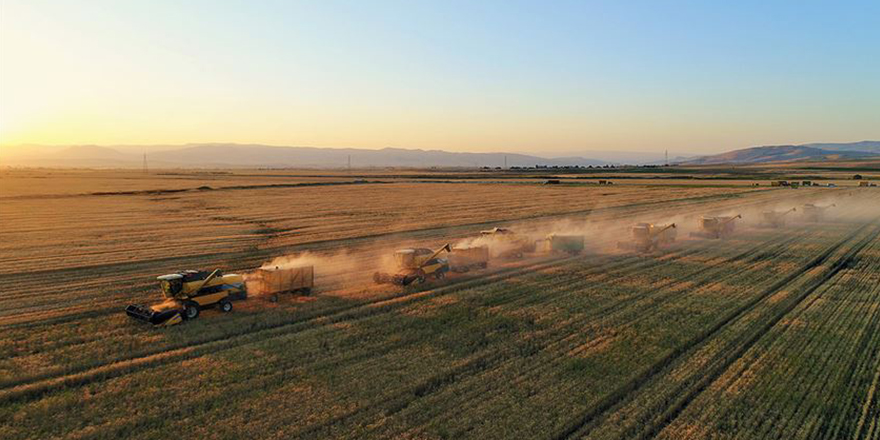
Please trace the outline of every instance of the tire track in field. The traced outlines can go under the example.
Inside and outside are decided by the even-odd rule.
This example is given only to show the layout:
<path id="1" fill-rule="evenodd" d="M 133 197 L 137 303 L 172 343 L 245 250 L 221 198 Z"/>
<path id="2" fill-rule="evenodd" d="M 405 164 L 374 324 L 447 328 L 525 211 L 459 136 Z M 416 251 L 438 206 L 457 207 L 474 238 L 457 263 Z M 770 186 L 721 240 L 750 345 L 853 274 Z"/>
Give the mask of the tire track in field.
<path id="1" fill-rule="evenodd" d="M 526 266 L 526 267 L 514 269 L 516 273 L 534 269 L 530 266 Z M 125 364 L 136 360 L 136 358 L 131 359 L 127 359 L 119 360 L 115 363 Z M 176 349 L 183 349 L 183 350 L 196 348 L 198 346 L 190 346 L 188 347 L 179 347 Z M 319 316 L 308 318 L 306 320 L 319 319 L 325 316 L 323 315 L 317 315 Z M 161 356 L 161 352 L 146 356 L 144 357 Z M 340 313 L 346 310 L 334 310 L 328 313 Z M 351 307 L 362 307 L 366 305 L 362 303 Z M 379 299 L 376 301 L 384 301 L 388 300 L 387 296 L 386 298 Z M 552 263 L 549 265 L 557 264 L 558 263 Z"/>
<path id="2" fill-rule="evenodd" d="M 521 223 L 530 223 L 540 220 L 567 219 L 574 217 L 580 219 L 586 215 L 608 215 L 611 219 L 627 216 L 638 215 L 643 212 L 653 212 L 659 215 L 693 204 L 702 204 L 712 202 L 733 202 L 756 193 L 763 198 L 756 200 L 750 200 L 736 206 L 760 205 L 772 202 L 764 199 L 770 191 L 766 190 L 755 190 L 731 194 L 726 193 L 709 195 L 700 195 L 661 201 L 640 202 L 602 208 L 591 208 L 554 214 L 529 215 L 507 219 L 493 219 L 485 221 L 448 226 L 440 226 L 385 233 L 367 234 L 354 237 L 325 239 L 290 245 L 271 249 L 276 252 L 292 252 L 309 250 L 315 247 L 336 244 L 348 245 L 362 241 L 373 240 L 377 241 L 435 232 L 444 232 L 455 229 L 482 228 L 501 224 L 522 226 Z M 197 258 L 193 256 L 176 256 L 171 257 L 120 263 L 106 263 L 56 269 L 41 269 L 23 272 L 0 274 L 0 282 L 5 283 L 9 279 L 30 275 L 35 276 L 58 275 L 99 268 L 120 267 L 139 264 L 151 264 L 157 261 L 171 261 Z M 232 260 L 240 255 L 255 252 L 252 250 L 232 252 L 219 252 L 199 255 L 198 258 L 228 255 Z M 660 211 L 655 206 L 664 206 Z"/>
<path id="3" fill-rule="evenodd" d="M 270 258 L 273 253 L 312 248 L 316 246 L 331 245 L 343 242 L 349 244 L 361 241 L 376 242 L 392 237 L 401 238 L 428 234 L 439 235 L 444 232 L 498 224 L 498 222 L 486 222 L 448 227 L 431 228 L 358 237 L 353 239 L 337 239 L 291 246 L 291 247 L 207 254 L 196 257 L 172 257 L 158 260 L 170 264 L 174 260 L 180 266 L 182 260 L 203 263 L 205 258 L 223 261 L 246 261 Z M 124 303 L 126 297 L 120 296 L 118 305 L 97 308 L 87 302 L 104 298 L 100 293 L 92 296 L 77 296 L 77 302 L 84 305 L 70 307 L 70 300 L 60 301 L 51 301 L 42 295 L 44 306 L 21 306 L 34 310 L 21 314 L 8 316 L 4 321 L 12 321 L 11 325 L 35 325 L 72 322 L 77 320 L 101 317 L 116 313 L 119 305 Z M 595 213 L 609 220 L 625 215 L 630 216 L 639 215 L 643 212 L 652 212 L 653 207 L 637 203 L 628 205 L 586 210 L 581 212 L 536 216 L 510 220 L 502 223 L 516 224 L 532 222 L 539 219 L 567 218 L 584 214 Z M 707 199 L 717 199 L 722 196 L 718 203 L 732 202 L 742 197 L 741 194 L 691 197 L 678 199 L 671 203 L 689 204 Z M 116 263 L 96 266 L 106 270 L 116 268 L 115 274 L 130 267 L 132 274 L 137 266 L 155 266 L 156 260 L 127 263 Z M 65 283 L 70 283 L 69 277 L 79 273 L 84 267 L 55 270 L 39 271 L 46 276 L 65 277 Z M 24 276 L 33 276 L 35 273 L 0 275 L 0 281 L 7 277 L 7 287 L 12 279 Z M 741 203 L 737 206 L 761 205 L 768 203 L 762 198 Z M 67 304 L 62 310 L 55 307 L 50 310 L 45 310 L 45 304 L 50 306 L 54 304 Z M 0 299 L 10 299 L 18 295 L 12 294 Z M 65 297 L 67 293 L 62 292 L 55 295 Z M 28 295 L 21 294 L 22 299 L 27 299 Z M 664 215 L 654 211 L 653 215 Z M 42 314 L 49 317 L 40 319 Z M 668 208 L 663 212 L 675 209 Z M 89 277 L 94 279 L 97 274 Z M 5 311 L 11 310 L 6 306 Z"/>
<path id="4" fill-rule="evenodd" d="M 463 282 L 470 281 L 478 277 L 484 276 L 487 273 L 481 272 L 472 276 L 468 278 L 460 278 L 455 281 L 458 282 Z M 330 310 L 323 309 L 318 311 L 319 313 L 326 314 L 332 313 L 340 310 L 336 309 Z M 680 251 L 682 256 L 686 255 L 694 251 L 681 249 Z M 390 298 L 390 296 L 385 296 L 373 300 L 373 302 L 378 301 L 385 299 Z M 632 259 L 631 256 L 627 256 L 626 259 Z M 529 270 L 528 267 L 521 270 Z M 443 287 L 450 286 L 452 284 L 448 284 Z M 511 269 L 509 267 L 501 270 Z M 63 344 L 64 347 L 70 344 Z M 120 359 L 117 359 L 113 361 L 120 361 Z M 93 367 L 97 367 L 99 365 L 93 365 Z M 607 265 L 612 262 L 606 262 Z M 372 250 L 368 250 L 368 252 L 372 252 Z M 360 304 L 364 304 L 362 301 Z"/>
<path id="5" fill-rule="evenodd" d="M 693 399 L 726 371 L 735 361 L 739 359 L 787 315 L 810 297 L 817 290 L 836 276 L 849 265 L 860 252 L 880 235 L 880 229 L 875 226 L 874 231 L 859 241 L 843 255 L 835 260 L 827 271 L 817 279 L 809 283 L 793 300 L 760 326 L 756 332 L 732 350 L 730 355 L 726 355 L 719 364 L 710 369 L 707 374 L 703 375 L 690 389 L 684 390 L 684 394 L 665 412 L 659 422 L 648 425 L 640 433 L 638 438 L 653 438 L 678 416 Z"/>
<path id="6" fill-rule="evenodd" d="M 713 271 L 708 268 L 701 268 L 683 277 L 668 281 L 654 288 L 659 291 L 682 281 L 698 278 L 705 274 L 707 282 L 701 283 L 703 287 L 725 281 L 729 277 L 735 277 L 739 272 L 728 273 L 726 277 L 716 278 L 708 278 Z M 541 346 L 539 350 L 544 350 L 561 343 L 572 334 L 564 332 L 570 330 L 577 331 L 578 323 L 574 323 L 556 332 L 562 335 Z M 516 376 L 516 381 L 528 381 L 530 377 L 540 375 L 542 371 L 549 368 L 549 364 L 539 364 L 530 367 Z M 470 393 L 471 397 L 464 401 L 469 402 L 484 398 L 488 395 L 500 395 L 505 391 L 489 388 L 485 389 L 479 388 Z M 749 259 L 750 255 L 759 252 L 767 250 L 764 242 L 732 257 L 727 262 L 743 259 Z M 664 299 L 679 294 L 679 289 L 660 295 L 662 298 L 651 297 L 647 300 L 651 305 L 638 308 L 642 309 L 651 310 L 652 305 L 659 303 Z M 621 322 L 617 327 L 625 327 L 644 317 L 637 315 Z M 595 316 L 608 316 L 613 312 L 604 313 L 600 309 L 600 313 L 591 313 L 591 317 L 585 317 L 582 321 L 587 321 Z M 646 298 L 638 297 L 623 301 L 633 304 Z M 783 243 L 777 243 L 773 246 L 780 247 L 798 237 L 783 240 Z M 608 310 L 618 311 L 625 308 L 612 305 Z M 467 411 L 467 409 L 458 404 L 456 413 Z M 713 272 L 724 272 L 724 270 L 716 267 Z M 456 417 L 455 413 L 446 416 L 447 419 Z M 398 431 L 395 435 L 404 435 Z M 569 343 L 569 348 L 573 347 Z"/>
<path id="7" fill-rule="evenodd" d="M 101 293 L 89 296 L 77 296 L 76 302 L 83 305 L 71 305 L 67 292 L 61 292 L 54 295 L 65 299 L 61 301 L 52 301 L 45 295 L 41 295 L 44 305 L 18 306 L 33 310 L 20 314 L 7 316 L 0 325 L 25 326 L 35 326 L 51 324 L 61 324 L 84 319 L 96 318 L 118 313 L 118 308 L 128 300 L 127 296 L 118 295 L 117 301 L 111 306 L 96 308 L 93 302 L 101 299 L 101 303 L 108 304 Z M 204 263 L 205 259 L 214 260 L 220 265 L 227 261 L 258 261 L 270 258 L 273 253 L 278 254 L 279 248 L 264 250 L 239 251 L 232 253 L 216 253 L 197 256 L 173 257 L 157 260 L 168 265 L 173 261 L 179 266 L 189 264 L 184 261 Z M 334 240 L 306 244 L 306 248 L 312 248 L 316 245 L 364 242 L 372 243 L 393 237 L 401 238 L 428 235 L 439 236 L 446 232 L 494 224 L 492 221 L 484 223 L 381 234 L 377 237 L 361 237 L 350 240 Z M 665 214 L 651 211 L 652 207 L 632 208 L 638 204 L 584 211 L 609 211 L 604 216 L 606 221 L 624 216 L 634 216 L 644 212 L 651 212 L 655 216 Z M 155 266 L 157 259 L 145 262 L 117 263 L 99 266 L 105 271 L 115 269 L 112 273 L 117 274 L 121 272 L 134 274 L 140 266 L 150 267 Z M 67 285 L 71 282 L 70 276 L 79 274 L 81 267 L 39 272 L 44 274 L 39 285 L 45 284 L 45 278 L 49 276 L 61 277 Z M 12 278 L 6 282 L 7 288 L 15 277 L 28 276 L 33 279 L 32 273 L 26 274 L 0 275 L 0 282 L 5 278 Z M 527 224 L 535 219 L 526 218 L 506 222 L 515 225 L 522 223 Z M 750 201 L 740 206 L 759 205 L 767 203 L 764 199 Z M 65 304 L 65 308 L 54 307 L 46 311 L 45 305 Z M 86 281 L 94 279 L 101 275 L 90 274 Z M 17 296 L 13 294 L 0 299 L 0 301 Z M 689 203 L 693 198 L 683 199 L 683 203 Z M 7 314 L 9 307 L 5 307 L 1 314 Z M 561 214 L 562 217 L 572 217 L 574 214 Z M 558 216 L 554 215 L 535 218 L 554 218 Z M 294 245 L 295 249 L 303 248 L 303 245 Z M 467 237 L 463 231 L 459 239 Z M 21 294 L 22 299 L 27 299 L 28 295 Z M 618 213 L 619 209 L 627 212 Z M 101 276 L 104 281 L 107 276 Z M 91 282 L 97 285 L 105 284 Z"/>
<path id="8" fill-rule="evenodd" d="M 593 428 L 592 424 L 603 415 L 632 397 L 653 378 L 664 371 L 673 363 L 684 356 L 693 349 L 706 343 L 728 324 L 741 318 L 765 300 L 781 290 L 797 278 L 807 275 L 810 270 L 820 266 L 828 260 L 835 252 L 854 239 L 872 224 L 865 224 L 802 266 L 796 271 L 773 284 L 743 306 L 734 311 L 701 334 L 665 356 L 641 373 L 580 414 L 575 420 L 569 423 L 553 436 L 554 439 L 566 439 L 575 436 L 586 436 Z M 824 275 L 810 292 L 841 270 L 852 255 L 848 254 L 832 263 L 832 268 Z M 863 240 L 855 248 L 859 250 L 871 240 Z M 877 236 L 880 230 L 876 230 L 868 236 L 872 239 Z"/>
<path id="9" fill-rule="evenodd" d="M 386 296 L 364 303 L 355 304 L 341 309 L 325 310 L 319 311 L 317 315 L 307 317 L 305 321 L 322 318 L 326 315 L 341 313 L 353 308 L 361 307 L 380 302 L 390 300 L 397 300 L 406 296 L 419 294 L 419 292 L 415 292 L 410 294 Z M 146 357 L 159 356 L 164 351 L 183 349 L 187 347 L 168 347 L 166 349 L 152 353 L 141 353 L 137 356 L 113 360 L 113 364 L 130 362 L 137 357 Z M 512 276 L 536 269 L 536 265 L 542 265 L 545 263 L 539 262 L 534 264 L 510 269 L 504 269 L 500 272 L 505 272 L 514 271 L 508 276 Z M 629 264 L 632 258 L 639 258 L 629 255 L 622 262 L 612 263 L 612 268 L 623 267 Z M 5 384 L 5 387 L 14 386 L 33 381 L 35 377 L 31 377 L 22 381 L 18 381 Z M 700 249 L 689 249 L 679 248 L 680 257 L 688 255 Z M 651 265 L 663 264 L 665 262 L 652 259 L 640 262 L 644 264 Z M 461 283 L 467 283 L 480 280 L 482 278 L 478 277 L 460 280 Z M 213 342 L 212 341 L 226 338 L 231 335 L 224 335 L 211 340 L 202 341 L 198 344 Z M 440 289 L 454 289 L 458 283 L 441 286 Z M 548 266 L 562 264 L 562 261 L 552 260 Z M 55 375 L 49 374 L 44 377 L 37 378 L 37 380 L 50 378 Z M 610 268 L 603 266 L 593 269 L 598 271 L 602 268 L 609 270 Z M 94 365 L 87 368 L 99 368 L 103 365 Z M 83 371 L 78 369 L 70 374 L 75 374 Z M 238 336 L 241 334 L 234 334 L 233 336 Z"/>
<path id="10" fill-rule="evenodd" d="M 439 391 L 461 379 L 501 367 L 506 362 L 518 355 L 517 347 L 511 347 L 503 352 L 495 353 L 484 352 L 461 365 L 447 370 L 418 384 L 396 392 L 346 413 L 304 429 L 297 435 L 307 435 L 328 428 L 333 425 L 367 411 L 381 410 L 386 418 L 405 409 L 416 400 Z M 608 308 L 592 311 L 589 316 L 553 331 L 548 340 L 543 342 L 536 350 L 543 350 L 567 339 L 578 324 L 596 317 L 606 315 L 606 310 L 623 308 L 615 303 Z M 668 260 L 651 259 L 640 265 L 626 267 L 627 273 L 644 269 L 653 266 L 663 266 Z M 763 251 L 768 243 L 761 243 L 741 253 L 729 258 L 734 259 L 743 259 L 756 252 Z M 695 279 L 713 268 L 700 268 L 684 277 L 684 279 Z M 655 289 L 660 290 L 683 280 L 679 279 L 666 281 Z M 485 390 L 472 393 L 475 398 L 484 397 L 496 390 Z M 567 281 L 563 280 L 551 285 L 542 285 L 543 290 L 552 290 L 555 285 L 568 285 Z M 620 303 L 630 304 L 642 299 L 637 295 L 631 298 L 621 299 Z M 601 273 L 601 270 L 594 269 L 578 274 L 583 277 L 587 272 Z M 703 250 L 708 250 L 711 246 L 704 242 Z M 781 240 L 787 242 L 799 237 L 787 238 Z M 584 281 L 584 285 L 592 284 L 592 281 Z M 404 435 L 398 432 L 393 436 Z M 530 295 L 523 294 L 519 296 L 526 297 Z M 541 365 L 532 369 L 541 369 Z M 780 242 L 774 246 L 782 246 Z M 504 303 L 512 304 L 516 301 Z M 734 272 L 729 276 L 735 276 Z M 523 376 L 529 372 L 523 372 Z"/>
<path id="11" fill-rule="evenodd" d="M 203 254 L 198 256 L 170 257 L 156 260 L 107 264 L 94 267 L 111 274 L 142 272 L 158 264 L 182 266 L 204 264 L 206 259 L 216 261 L 215 265 L 228 261 L 260 261 L 270 258 L 273 254 L 293 252 L 297 250 L 307 250 L 328 245 L 342 245 L 346 248 L 361 241 L 368 248 L 395 238 L 402 240 L 431 237 L 448 237 L 448 233 L 461 230 L 457 239 L 466 238 L 473 228 L 497 224 L 493 222 L 480 223 L 449 227 L 431 228 L 359 237 L 352 239 L 338 239 L 292 246 L 288 248 L 277 248 L 266 250 L 256 250 Z M 10 325 L 18 325 L 22 320 L 27 319 L 22 325 L 34 325 L 60 323 L 109 315 L 118 312 L 119 304 L 123 304 L 127 297 L 119 296 L 120 303 L 96 309 L 90 302 L 105 297 L 101 292 L 90 296 L 78 296 L 75 301 L 84 305 L 72 306 L 67 291 L 54 294 L 65 301 L 53 301 L 47 295 L 40 295 L 42 303 L 18 307 L 23 308 L 37 309 L 33 312 L 7 316 L 4 321 L 14 321 Z M 15 287 L 15 278 L 33 279 L 36 286 L 43 286 L 47 277 L 61 277 L 68 286 L 72 282 L 71 277 L 86 272 L 85 282 L 99 286 L 105 284 L 107 275 L 94 274 L 89 271 L 90 267 L 79 267 L 54 270 L 46 270 L 22 274 L 0 275 L 0 282 L 5 282 L 7 289 Z M 611 220 L 624 216 L 634 216 L 644 212 L 652 212 L 650 207 L 642 208 L 630 208 L 636 205 L 628 205 L 621 207 L 614 207 L 584 211 L 588 213 L 594 211 L 608 211 L 605 220 Z M 555 215 L 513 220 L 504 224 L 526 226 L 536 219 L 545 219 L 557 217 Z M 0 298 L 2 303 L 17 297 L 26 299 L 31 295 L 14 293 Z M 54 307 L 45 311 L 45 305 L 64 304 L 65 308 Z M 0 315 L 16 308 L 7 304 Z M 756 204 L 766 203 L 762 200 L 749 201 Z M 75 308 L 88 309 L 71 313 Z M 41 320 L 39 316 L 48 314 L 48 318 Z M 92 281 L 99 277 L 104 282 Z M 664 215 L 655 211 L 652 215 Z M 35 275 L 41 275 L 37 283 Z M 567 213 L 561 216 L 574 216 Z M 618 213 L 621 209 L 627 212 Z M 63 313 L 64 316 L 53 316 Z"/>
<path id="12" fill-rule="evenodd" d="M 152 352 L 142 352 L 132 356 L 115 359 L 110 363 L 86 366 L 58 374 L 53 373 L 5 384 L 0 389 L 0 402 L 18 397 L 29 396 L 65 384 L 88 383 L 99 378 L 113 377 L 140 369 L 197 356 L 310 329 L 318 326 L 371 316 L 384 312 L 388 312 L 420 300 L 443 295 L 464 289 L 493 283 L 523 274 L 561 265 L 583 257 L 571 257 L 544 259 L 526 265 L 503 269 L 486 276 L 476 276 L 429 290 L 399 293 L 330 310 L 321 310 L 296 322 L 274 323 L 257 331 L 245 330 L 239 333 L 226 334 L 185 346 L 171 346 Z M 629 255 L 620 260 L 613 260 L 595 268 L 596 272 L 629 265 L 636 256 Z M 681 252 L 686 255 L 697 250 L 681 248 Z M 654 260 L 647 260 L 642 263 L 654 264 Z"/>
<path id="13" fill-rule="evenodd" d="M 114 377 L 146 367 L 185 359 L 254 342 L 319 326 L 373 315 L 395 309 L 415 301 L 446 294 L 462 289 L 495 282 L 521 274 L 557 265 L 578 257 L 565 257 L 502 270 L 485 277 L 477 277 L 453 284 L 441 286 L 435 289 L 401 293 L 351 305 L 329 311 L 324 311 L 295 322 L 285 322 L 275 323 L 256 331 L 244 330 L 240 333 L 222 335 L 201 342 L 180 347 L 171 347 L 151 353 L 142 353 L 129 357 L 118 359 L 108 364 L 75 369 L 61 374 L 50 374 L 43 377 L 31 378 L 13 386 L 6 385 L 0 388 L 0 402 L 6 402 L 41 394 L 55 388 L 76 384 L 82 384 L 92 382 L 97 379 Z"/>

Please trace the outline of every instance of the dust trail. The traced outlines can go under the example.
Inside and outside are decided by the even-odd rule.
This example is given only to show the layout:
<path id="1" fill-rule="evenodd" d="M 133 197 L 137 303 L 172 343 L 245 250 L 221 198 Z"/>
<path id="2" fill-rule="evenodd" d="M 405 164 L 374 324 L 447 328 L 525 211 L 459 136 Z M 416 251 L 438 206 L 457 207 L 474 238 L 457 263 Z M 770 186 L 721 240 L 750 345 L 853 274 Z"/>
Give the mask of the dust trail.
<path id="1" fill-rule="evenodd" d="M 784 227 L 803 227 L 820 222 L 860 222 L 880 218 L 880 206 L 877 202 L 879 189 L 849 189 L 838 188 L 825 190 L 803 190 L 779 191 L 772 199 L 735 201 L 721 206 L 715 205 L 673 209 L 660 207 L 636 212 L 625 218 L 586 214 L 581 218 L 501 222 L 496 226 L 509 229 L 514 234 L 498 237 L 475 230 L 467 237 L 449 240 L 453 248 L 489 247 L 491 261 L 501 261 L 511 258 L 531 258 L 541 254 L 540 247 L 534 246 L 550 234 L 584 236 L 584 255 L 620 254 L 617 243 L 631 240 L 632 227 L 641 222 L 657 225 L 677 224 L 676 233 L 679 240 L 689 241 L 690 232 L 699 232 L 701 216 L 742 216 L 735 224 L 736 233 L 746 233 L 753 228 L 765 228 L 765 213 L 780 213 L 796 209 L 785 216 Z M 304 252 L 280 256 L 264 263 L 261 268 L 288 268 L 309 265 L 314 266 L 318 288 L 331 285 L 335 288 L 362 288 L 373 286 L 372 275 L 376 272 L 395 273 L 398 269 L 394 256 L 395 250 L 407 248 L 424 248 L 437 249 L 445 243 L 441 238 L 428 243 L 415 242 L 393 243 L 333 252 Z M 818 221 L 805 218 L 803 211 L 808 204 L 826 208 Z"/>

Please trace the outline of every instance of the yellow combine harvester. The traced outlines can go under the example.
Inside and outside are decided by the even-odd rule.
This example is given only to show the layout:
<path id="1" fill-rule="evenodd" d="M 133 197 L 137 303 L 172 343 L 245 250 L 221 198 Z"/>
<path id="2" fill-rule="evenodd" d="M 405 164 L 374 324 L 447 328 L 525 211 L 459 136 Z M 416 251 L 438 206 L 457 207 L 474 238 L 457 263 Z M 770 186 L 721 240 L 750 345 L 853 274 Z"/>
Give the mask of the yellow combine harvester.
<path id="1" fill-rule="evenodd" d="M 398 270 L 395 274 L 380 272 L 374 273 L 373 279 L 378 284 L 392 284 L 406 286 L 415 283 L 419 284 L 424 282 L 430 277 L 441 280 L 450 269 L 448 261 L 438 256 L 443 252 L 451 252 L 450 244 L 446 245 L 434 251 L 426 248 L 419 248 L 403 249 L 396 251 L 394 255 Z"/>
<path id="2" fill-rule="evenodd" d="M 766 211 L 762 212 L 762 226 L 772 228 L 777 228 L 784 227 L 785 223 L 785 216 L 792 212 L 796 212 L 796 208 L 792 208 L 784 212 L 770 211 Z"/>
<path id="3" fill-rule="evenodd" d="M 634 250 L 641 252 L 648 252 L 659 248 L 675 241 L 677 235 L 676 226 L 674 223 L 666 225 L 656 225 L 648 223 L 639 223 L 631 228 L 631 241 L 625 242 L 618 242 L 617 247 L 621 249 Z"/>
<path id="4" fill-rule="evenodd" d="M 816 222 L 820 221 L 824 219 L 825 213 L 829 208 L 837 206 L 833 204 L 825 206 L 819 206 L 812 204 L 805 204 L 802 209 L 803 219 L 810 222 Z"/>
<path id="5" fill-rule="evenodd" d="M 689 236 L 696 237 L 719 239 L 726 237 L 732 233 L 735 229 L 735 225 L 734 220 L 743 218 L 739 215 L 734 216 L 702 216 L 699 223 L 701 230 L 700 232 L 691 232 Z"/>
<path id="6" fill-rule="evenodd" d="M 134 304 L 126 307 L 126 312 L 130 317 L 157 325 L 169 326 L 180 323 L 183 319 L 195 319 L 199 314 L 201 309 L 212 306 L 217 306 L 222 312 L 228 312 L 232 310 L 232 301 L 247 299 L 247 291 L 243 276 L 235 274 L 223 274 L 219 268 L 211 272 L 204 271 L 186 270 L 157 277 L 160 282 L 165 301 L 159 304 L 148 306 Z"/>

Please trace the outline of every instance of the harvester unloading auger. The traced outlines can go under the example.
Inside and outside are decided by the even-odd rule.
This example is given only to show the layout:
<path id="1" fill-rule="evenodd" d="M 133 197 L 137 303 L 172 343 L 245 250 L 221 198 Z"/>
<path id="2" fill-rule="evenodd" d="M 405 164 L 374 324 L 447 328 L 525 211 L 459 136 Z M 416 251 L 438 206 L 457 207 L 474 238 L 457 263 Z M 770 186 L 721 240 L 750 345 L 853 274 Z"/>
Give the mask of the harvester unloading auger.
<path id="1" fill-rule="evenodd" d="M 805 204 L 802 209 L 803 219 L 810 222 L 817 222 L 823 220 L 825 213 L 828 209 L 832 207 L 836 207 L 836 204 L 834 204 L 823 206 L 819 206 L 812 204 Z"/>
<path id="2" fill-rule="evenodd" d="M 766 211 L 762 212 L 762 226 L 772 228 L 779 228 L 785 226 L 785 216 L 792 212 L 797 212 L 796 208 L 792 208 L 784 212 L 770 211 Z"/>
<path id="3" fill-rule="evenodd" d="M 656 225 L 648 223 L 639 223 L 631 228 L 631 241 L 617 243 L 617 247 L 621 249 L 634 250 L 641 252 L 648 252 L 675 241 L 677 234 L 675 223 L 664 225 Z"/>
<path id="4" fill-rule="evenodd" d="M 423 283 L 430 277 L 441 280 L 450 269 L 448 260 L 438 257 L 443 252 L 451 252 L 450 244 L 446 244 L 435 251 L 426 248 L 404 249 L 396 251 L 394 255 L 398 270 L 395 274 L 380 272 L 375 272 L 373 277 L 376 284 L 393 284 L 403 286 L 407 286 L 414 283 Z"/>
<path id="5" fill-rule="evenodd" d="M 701 231 L 697 232 L 691 232 L 689 236 L 716 239 L 724 238 L 731 234 L 735 229 L 735 225 L 734 220 L 743 218 L 740 214 L 735 216 L 714 216 L 716 217 L 705 216 L 701 217 L 699 225 L 700 225 Z"/>
<path id="6" fill-rule="evenodd" d="M 133 304 L 126 307 L 126 312 L 130 317 L 151 323 L 151 324 L 168 326 L 180 323 L 183 319 L 195 319 L 199 314 L 201 309 L 210 306 L 217 306 L 222 312 L 228 312 L 232 310 L 232 301 L 247 298 L 247 291 L 243 276 L 235 274 L 223 274 L 220 269 L 216 269 L 212 272 L 189 270 L 185 270 L 170 274 L 157 277 L 160 282 L 165 301 L 161 303 L 151 306 Z"/>

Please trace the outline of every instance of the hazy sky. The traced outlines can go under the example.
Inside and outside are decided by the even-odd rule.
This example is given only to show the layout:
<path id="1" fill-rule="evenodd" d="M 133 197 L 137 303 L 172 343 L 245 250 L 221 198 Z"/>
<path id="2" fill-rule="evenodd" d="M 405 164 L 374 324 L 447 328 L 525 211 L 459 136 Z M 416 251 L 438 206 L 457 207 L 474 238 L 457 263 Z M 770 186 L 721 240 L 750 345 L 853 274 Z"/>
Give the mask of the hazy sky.
<path id="1" fill-rule="evenodd" d="M 263 143 L 281 145 L 439 148 L 458 151 L 513 151 L 560 154 L 590 150 L 713 152 L 760 144 L 880 139 L 880 1 L 662 1 L 308 1 L 86 1 L 0 0 L 0 144 L 127 144 L 213 142 Z"/>

